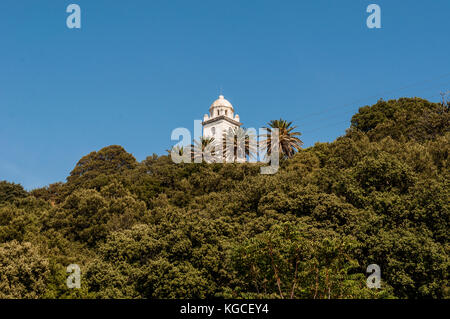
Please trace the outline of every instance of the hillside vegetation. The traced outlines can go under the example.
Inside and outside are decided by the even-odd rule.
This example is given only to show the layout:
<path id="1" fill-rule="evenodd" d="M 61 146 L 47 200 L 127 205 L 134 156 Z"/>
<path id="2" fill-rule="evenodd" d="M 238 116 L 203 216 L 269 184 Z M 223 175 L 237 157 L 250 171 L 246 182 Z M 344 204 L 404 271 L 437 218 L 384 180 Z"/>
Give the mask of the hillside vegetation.
<path id="1" fill-rule="evenodd" d="M 283 160 L 277 175 L 260 175 L 260 164 L 174 164 L 168 156 L 150 156 L 140 163 L 120 146 L 110 146 L 89 154 L 80 160 L 65 182 L 27 192 L 19 185 L 0 181 L 0 298 L 351 298 L 448 298 L 449 246 L 449 178 L 450 114 L 448 106 L 416 98 L 403 98 L 398 100 L 383 101 L 362 108 L 353 116 L 347 133 L 332 143 L 319 143 L 296 153 L 292 158 Z M 366 288 L 366 269 L 369 264 L 377 264 L 381 267 L 382 289 Z M 82 273 L 81 289 L 68 289 L 66 267 L 70 264 L 79 264 Z"/>

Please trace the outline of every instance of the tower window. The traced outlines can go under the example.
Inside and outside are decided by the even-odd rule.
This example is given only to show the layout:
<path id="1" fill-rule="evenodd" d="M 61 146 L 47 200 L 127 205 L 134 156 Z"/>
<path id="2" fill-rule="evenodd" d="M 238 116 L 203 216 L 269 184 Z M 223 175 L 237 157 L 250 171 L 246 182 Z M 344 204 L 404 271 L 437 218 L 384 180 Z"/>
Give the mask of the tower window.
<path id="1" fill-rule="evenodd" d="M 215 134 L 215 127 L 212 127 L 211 131 L 214 136 Z"/>
<path id="2" fill-rule="evenodd" d="M 225 115 L 229 116 L 228 115 L 228 111 L 226 110 L 225 110 Z"/>

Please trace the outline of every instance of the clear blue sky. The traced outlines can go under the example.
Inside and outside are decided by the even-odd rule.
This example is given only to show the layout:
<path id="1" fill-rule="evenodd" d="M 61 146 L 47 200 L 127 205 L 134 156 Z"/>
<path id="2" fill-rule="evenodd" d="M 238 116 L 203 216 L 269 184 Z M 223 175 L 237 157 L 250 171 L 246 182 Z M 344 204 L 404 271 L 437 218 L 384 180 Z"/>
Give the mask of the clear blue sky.
<path id="1" fill-rule="evenodd" d="M 438 101 L 440 90 L 450 89 L 450 0 L 394 1 L 331 1 L 306 0 L 302 1 L 192 0 L 113 1 L 91 0 L 1 0 L 0 5 L 0 179 L 20 183 L 29 189 L 64 180 L 80 158 L 90 152 L 112 144 L 122 145 L 140 161 L 152 153 L 163 154 L 171 144 L 170 133 L 176 127 L 193 128 L 193 119 L 201 119 L 218 95 L 221 85 L 225 97 L 231 101 L 245 126 L 259 128 L 269 120 L 282 117 L 294 121 L 302 132 L 305 145 L 310 146 L 316 142 L 332 141 L 345 132 L 352 114 L 361 106 L 374 103 L 379 98 L 389 99 L 404 96 L 418 96 Z M 71 30 L 66 27 L 66 6 L 71 3 L 79 4 L 82 10 L 82 30 Z M 371 30 L 366 27 L 366 7 L 371 3 L 380 4 L 382 12 L 382 29 Z"/>

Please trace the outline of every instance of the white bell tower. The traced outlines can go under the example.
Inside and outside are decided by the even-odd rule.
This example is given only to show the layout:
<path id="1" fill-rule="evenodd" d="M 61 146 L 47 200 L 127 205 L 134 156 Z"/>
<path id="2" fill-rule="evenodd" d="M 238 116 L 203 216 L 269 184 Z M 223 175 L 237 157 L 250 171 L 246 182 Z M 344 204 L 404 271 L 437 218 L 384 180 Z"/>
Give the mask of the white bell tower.
<path id="1" fill-rule="evenodd" d="M 211 104 L 209 111 L 209 115 L 205 114 L 202 122 L 203 128 L 203 137 L 213 137 L 217 141 L 223 138 L 224 133 L 228 132 L 229 128 L 236 128 L 241 126 L 240 120 L 238 114 L 234 115 L 234 109 L 232 105 L 229 101 L 225 99 L 223 95 L 220 95 L 218 99 Z"/>

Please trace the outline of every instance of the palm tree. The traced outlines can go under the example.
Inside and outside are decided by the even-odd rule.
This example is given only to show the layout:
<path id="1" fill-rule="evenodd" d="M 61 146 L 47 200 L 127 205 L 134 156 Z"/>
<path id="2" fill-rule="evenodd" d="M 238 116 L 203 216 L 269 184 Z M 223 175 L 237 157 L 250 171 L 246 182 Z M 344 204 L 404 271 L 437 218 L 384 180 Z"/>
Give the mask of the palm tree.
<path id="1" fill-rule="evenodd" d="M 174 146 L 171 150 L 166 150 L 166 153 L 167 151 L 170 157 L 171 155 L 173 150 L 178 156 L 183 157 L 183 156 L 185 153 L 186 152 L 190 153 L 190 161 L 192 162 L 194 159 L 193 145 L 192 144 L 187 146 L 182 147 L 179 145 Z"/>
<path id="2" fill-rule="evenodd" d="M 301 132 L 294 132 L 292 131 L 298 127 L 296 126 L 291 126 L 293 122 L 288 122 L 280 118 L 280 120 L 271 120 L 268 124 L 269 127 L 265 127 L 267 130 L 267 134 L 262 135 L 265 137 L 265 142 L 267 146 L 267 152 L 269 155 L 272 149 L 271 137 L 271 133 L 273 129 L 278 129 L 279 135 L 279 143 L 278 148 L 280 152 L 280 156 L 282 156 L 285 158 L 291 158 L 301 147 L 304 143 L 297 137 L 301 136 Z"/>
<path id="3" fill-rule="evenodd" d="M 215 161 L 215 149 L 216 143 L 214 138 L 212 137 L 200 137 L 200 139 L 198 140 L 194 140 L 193 150 L 194 152 L 194 162 L 197 158 L 197 160 L 205 160 L 205 162 L 210 163 Z"/>
<path id="4" fill-rule="evenodd" d="M 229 130 L 223 134 L 223 147 L 224 149 L 223 153 L 224 159 L 229 159 L 234 162 L 235 159 L 241 160 L 243 159 L 245 161 L 247 157 L 250 158 L 255 158 L 257 150 L 256 143 L 256 136 L 249 130 L 239 127 L 234 128 L 229 128 Z"/>
<path id="5" fill-rule="evenodd" d="M 173 149 L 167 149 L 166 152 L 170 155 L 172 152 L 173 151 L 180 156 L 183 156 L 184 152 L 184 148 L 178 145 L 175 146 L 171 148 Z"/>

